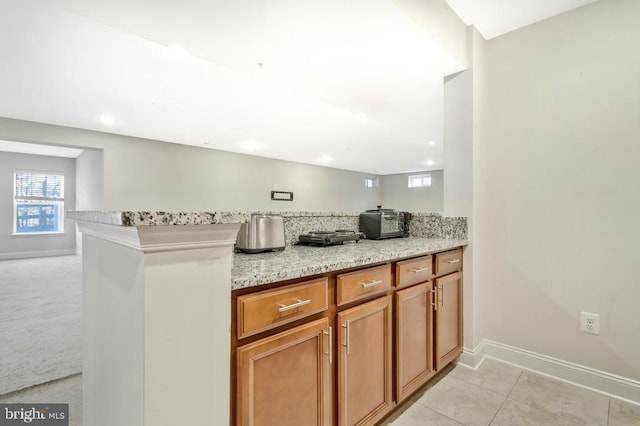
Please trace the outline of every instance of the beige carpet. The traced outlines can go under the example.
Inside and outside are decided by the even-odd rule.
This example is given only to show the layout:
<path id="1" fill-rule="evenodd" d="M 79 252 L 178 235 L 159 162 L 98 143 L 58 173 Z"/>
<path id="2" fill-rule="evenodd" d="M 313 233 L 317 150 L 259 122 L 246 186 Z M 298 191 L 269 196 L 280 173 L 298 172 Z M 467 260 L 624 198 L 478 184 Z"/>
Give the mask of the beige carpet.
<path id="1" fill-rule="evenodd" d="M 22 403 L 26 404 L 47 403 L 65 403 L 69 404 L 69 426 L 82 426 L 82 375 L 76 375 L 57 380 L 5 395 L 0 396 L 0 403 Z"/>
<path id="2" fill-rule="evenodd" d="M 82 365 L 81 350 L 82 320 L 82 289 L 81 260 L 79 256 L 60 256 L 54 257 L 0 261 L 0 395 L 81 372 Z"/>

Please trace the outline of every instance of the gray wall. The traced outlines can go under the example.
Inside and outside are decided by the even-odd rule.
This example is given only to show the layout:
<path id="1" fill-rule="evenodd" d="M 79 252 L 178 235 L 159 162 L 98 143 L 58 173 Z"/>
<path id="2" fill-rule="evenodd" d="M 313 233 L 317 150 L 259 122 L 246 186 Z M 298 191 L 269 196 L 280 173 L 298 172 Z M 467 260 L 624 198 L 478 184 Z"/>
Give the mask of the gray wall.
<path id="1" fill-rule="evenodd" d="M 31 122 L 0 118 L 0 139 L 102 149 L 104 154 L 104 202 L 102 207 L 107 210 L 198 210 L 202 211 L 257 210 L 282 211 L 360 211 L 380 204 L 382 200 L 381 188 L 367 189 L 363 186 L 366 174 L 200 148 Z M 270 190 L 294 191 L 294 202 L 270 201 Z"/>
<path id="2" fill-rule="evenodd" d="M 71 221 L 64 221 L 64 234 L 34 235 L 12 235 L 13 231 L 13 172 L 21 170 L 62 173 L 65 177 L 65 209 L 75 209 L 75 159 L 5 152 L 0 152 L 0 205 L 0 259 L 43 256 L 75 253 L 75 224 Z"/>
<path id="3" fill-rule="evenodd" d="M 444 204 L 444 181 L 443 170 L 436 170 L 427 172 L 417 172 L 404 174 L 386 175 L 381 177 L 380 182 L 380 186 L 382 190 L 382 204 L 384 208 L 393 208 L 397 210 L 413 212 L 435 212 L 442 213 Z M 408 188 L 408 176 L 413 175 L 431 173 L 432 183 L 431 187 L 417 188 Z"/>
<path id="4" fill-rule="evenodd" d="M 474 139 L 474 236 L 474 280 L 478 342 L 484 338 L 640 381 L 640 330 L 638 270 L 639 263 L 640 171 L 640 48 L 640 2 L 636 0 L 607 0 L 591 4 L 486 42 L 485 99 L 486 117 L 480 121 L 486 135 Z M 594 336 L 579 332 L 580 311 L 600 313 L 601 336 Z"/>
<path id="5" fill-rule="evenodd" d="M 104 164 L 103 166 L 104 158 L 102 150 L 89 149 L 84 151 L 81 155 L 76 158 L 76 210 L 103 210 L 104 196 Z"/>

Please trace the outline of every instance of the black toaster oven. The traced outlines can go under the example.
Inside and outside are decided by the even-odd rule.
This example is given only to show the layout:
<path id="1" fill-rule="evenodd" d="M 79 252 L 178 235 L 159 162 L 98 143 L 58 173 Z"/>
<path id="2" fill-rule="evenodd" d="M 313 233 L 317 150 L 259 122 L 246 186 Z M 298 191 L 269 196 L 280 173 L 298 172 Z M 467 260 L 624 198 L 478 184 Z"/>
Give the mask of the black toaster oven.
<path id="1" fill-rule="evenodd" d="M 411 216 L 408 212 L 399 212 L 392 209 L 376 209 L 374 210 L 368 210 L 360 214 L 359 223 L 359 230 L 365 234 L 367 239 L 377 239 L 375 240 L 390 238 L 405 237 L 409 237 L 409 224 Z"/>

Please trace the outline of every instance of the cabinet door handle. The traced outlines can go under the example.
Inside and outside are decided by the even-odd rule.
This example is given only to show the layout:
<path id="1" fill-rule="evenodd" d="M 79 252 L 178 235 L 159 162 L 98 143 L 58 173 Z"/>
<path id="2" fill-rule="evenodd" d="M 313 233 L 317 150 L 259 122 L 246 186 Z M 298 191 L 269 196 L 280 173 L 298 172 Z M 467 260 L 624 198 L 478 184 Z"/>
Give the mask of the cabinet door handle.
<path id="1" fill-rule="evenodd" d="M 342 327 L 345 328 L 345 344 L 343 345 L 346 349 L 347 356 L 350 352 L 349 336 L 350 334 L 350 320 L 347 320 L 343 325 L 342 323 Z"/>
<path id="2" fill-rule="evenodd" d="M 459 258 L 455 259 L 450 259 L 446 261 L 450 264 L 452 264 L 460 262 L 460 259 Z"/>
<path id="3" fill-rule="evenodd" d="M 363 289 L 369 288 L 383 283 L 383 281 L 381 280 L 371 280 L 373 281 L 365 282 L 367 283 L 363 282 L 360 283 Z"/>
<path id="4" fill-rule="evenodd" d="M 419 268 L 415 268 L 411 269 L 414 273 L 418 273 L 426 271 L 430 270 L 429 269 L 429 267 L 421 267 Z"/>
<path id="5" fill-rule="evenodd" d="M 434 308 L 435 311 L 437 311 L 437 287 L 430 290 L 430 291 L 432 294 L 432 301 L 431 303 Z"/>
<path id="6" fill-rule="evenodd" d="M 303 306 L 311 303 L 311 299 L 302 300 L 298 299 L 295 299 L 298 301 L 294 303 L 289 305 L 280 304 L 280 308 L 278 310 L 279 312 L 283 312 Z"/>
<path id="7" fill-rule="evenodd" d="M 441 296 L 440 301 L 442 307 L 444 304 L 444 284 L 440 286 L 439 286 L 440 298 Z"/>
<path id="8" fill-rule="evenodd" d="M 333 353 L 332 346 L 332 328 L 330 325 L 328 328 L 328 332 L 322 332 L 327 335 L 328 339 L 328 352 L 324 354 L 328 356 L 329 365 L 330 364 L 332 364 Z"/>

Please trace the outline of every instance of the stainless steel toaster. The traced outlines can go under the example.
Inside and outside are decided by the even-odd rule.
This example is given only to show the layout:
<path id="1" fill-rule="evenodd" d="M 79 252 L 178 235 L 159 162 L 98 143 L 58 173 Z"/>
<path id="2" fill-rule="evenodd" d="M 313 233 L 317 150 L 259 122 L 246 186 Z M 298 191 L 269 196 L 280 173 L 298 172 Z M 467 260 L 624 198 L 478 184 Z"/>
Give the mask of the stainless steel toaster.
<path id="1" fill-rule="evenodd" d="M 236 250 L 248 253 L 258 253 L 266 251 L 279 250 L 283 250 L 285 246 L 284 222 L 283 217 L 279 215 L 263 214 L 252 214 L 249 222 L 241 224 L 236 244 Z"/>

